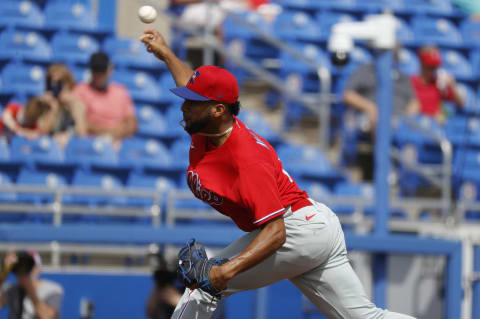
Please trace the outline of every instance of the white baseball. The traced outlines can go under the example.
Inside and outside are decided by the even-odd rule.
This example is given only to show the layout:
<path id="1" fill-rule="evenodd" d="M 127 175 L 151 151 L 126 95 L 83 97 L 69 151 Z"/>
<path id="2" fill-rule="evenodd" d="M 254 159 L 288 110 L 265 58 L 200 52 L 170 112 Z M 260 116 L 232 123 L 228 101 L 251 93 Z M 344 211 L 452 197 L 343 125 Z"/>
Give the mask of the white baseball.
<path id="1" fill-rule="evenodd" d="M 157 16 L 157 12 L 155 8 L 151 6 L 147 5 L 140 7 L 138 11 L 138 15 L 141 21 L 148 24 L 154 22 Z"/>

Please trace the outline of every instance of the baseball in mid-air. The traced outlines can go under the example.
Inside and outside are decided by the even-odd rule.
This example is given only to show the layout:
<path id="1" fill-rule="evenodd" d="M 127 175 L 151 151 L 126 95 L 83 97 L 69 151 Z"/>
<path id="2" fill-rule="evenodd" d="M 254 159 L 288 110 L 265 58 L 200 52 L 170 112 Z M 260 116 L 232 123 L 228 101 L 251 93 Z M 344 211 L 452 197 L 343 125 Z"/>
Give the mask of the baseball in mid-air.
<path id="1" fill-rule="evenodd" d="M 140 7 L 138 11 L 138 15 L 141 21 L 148 24 L 154 22 L 157 16 L 157 12 L 155 8 L 151 6 L 147 5 Z"/>

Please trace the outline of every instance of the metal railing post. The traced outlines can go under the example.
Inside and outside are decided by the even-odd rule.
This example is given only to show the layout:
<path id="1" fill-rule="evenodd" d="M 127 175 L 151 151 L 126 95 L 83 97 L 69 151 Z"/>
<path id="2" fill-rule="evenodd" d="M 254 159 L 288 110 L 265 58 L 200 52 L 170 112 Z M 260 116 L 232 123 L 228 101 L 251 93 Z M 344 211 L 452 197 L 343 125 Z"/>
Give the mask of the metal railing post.
<path id="1" fill-rule="evenodd" d="M 329 99 L 330 94 L 331 90 L 331 76 L 330 71 L 325 67 L 323 66 L 317 69 L 317 74 L 320 81 L 319 82 L 320 101 L 318 113 L 319 135 L 319 140 L 320 146 L 324 149 L 328 148 L 329 143 L 330 127 L 331 107 Z"/>
<path id="2" fill-rule="evenodd" d="M 53 224 L 58 227 L 62 224 L 62 200 L 63 198 L 62 193 L 62 189 L 58 188 L 55 193 L 55 200 L 53 204 L 52 203 L 53 217 Z"/>

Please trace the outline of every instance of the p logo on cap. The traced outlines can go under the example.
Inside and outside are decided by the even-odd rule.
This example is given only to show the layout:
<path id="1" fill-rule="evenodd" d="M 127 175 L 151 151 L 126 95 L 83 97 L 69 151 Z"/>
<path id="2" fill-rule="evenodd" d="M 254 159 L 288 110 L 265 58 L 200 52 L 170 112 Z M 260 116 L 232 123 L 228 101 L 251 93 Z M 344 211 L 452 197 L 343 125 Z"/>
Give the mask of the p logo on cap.
<path id="1" fill-rule="evenodd" d="M 195 71 L 191 78 L 190 77 L 189 83 L 192 84 L 194 83 L 196 76 L 197 78 L 200 74 L 199 71 Z"/>

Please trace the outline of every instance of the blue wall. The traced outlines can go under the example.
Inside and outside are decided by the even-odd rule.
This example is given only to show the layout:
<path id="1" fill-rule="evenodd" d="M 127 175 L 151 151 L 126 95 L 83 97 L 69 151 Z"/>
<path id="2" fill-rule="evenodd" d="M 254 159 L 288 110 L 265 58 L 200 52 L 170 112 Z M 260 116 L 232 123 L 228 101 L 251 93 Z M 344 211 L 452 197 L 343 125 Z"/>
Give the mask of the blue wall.
<path id="1" fill-rule="evenodd" d="M 153 285 L 151 278 L 147 275 L 120 275 L 98 274 L 76 274 L 68 273 L 56 274 L 51 273 L 42 275 L 43 278 L 50 279 L 64 286 L 65 295 L 61 312 L 62 319 L 80 319 L 80 299 L 85 298 L 94 302 L 95 309 L 94 314 L 95 319 L 105 319 L 109 318 L 122 319 L 145 319 L 144 310 L 146 299 Z M 281 318 L 298 319 L 302 318 L 301 293 L 288 281 L 283 281 L 268 287 L 268 296 L 267 317 L 262 319 L 276 319 Z M 226 308 L 227 319 L 252 319 L 255 312 L 255 290 L 234 295 L 227 299 Z M 0 314 L 0 318 L 7 318 L 7 311 L 3 310 Z M 319 318 L 317 315 L 310 318 Z"/>

